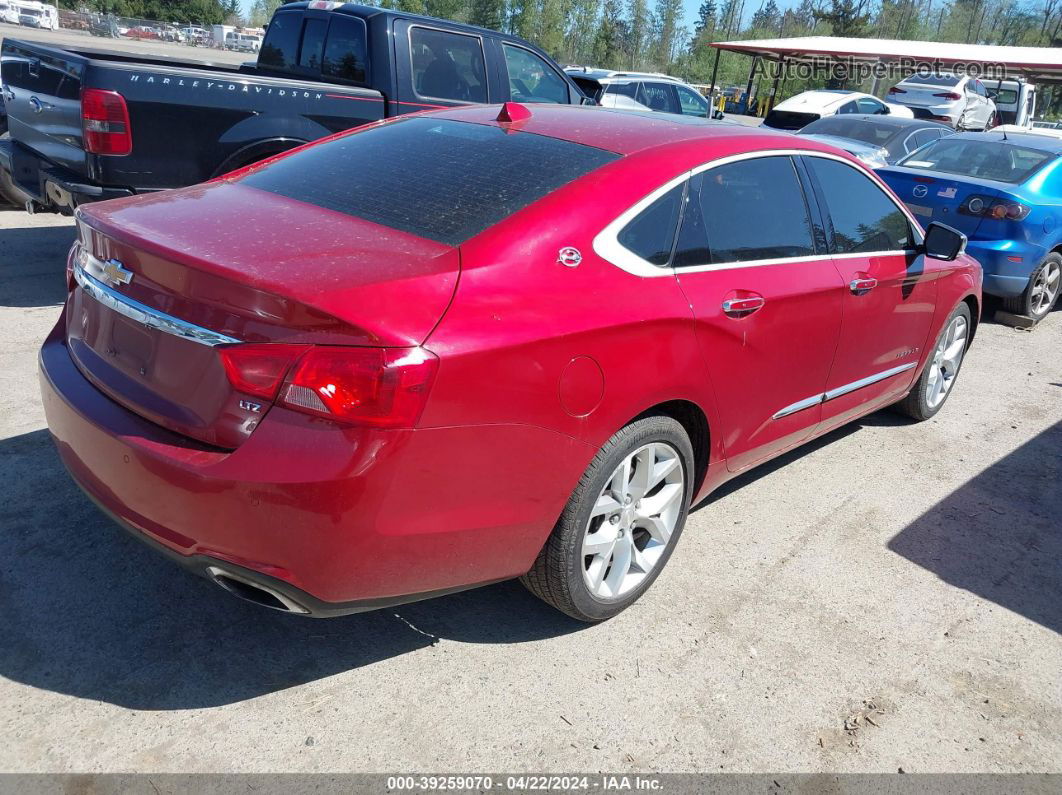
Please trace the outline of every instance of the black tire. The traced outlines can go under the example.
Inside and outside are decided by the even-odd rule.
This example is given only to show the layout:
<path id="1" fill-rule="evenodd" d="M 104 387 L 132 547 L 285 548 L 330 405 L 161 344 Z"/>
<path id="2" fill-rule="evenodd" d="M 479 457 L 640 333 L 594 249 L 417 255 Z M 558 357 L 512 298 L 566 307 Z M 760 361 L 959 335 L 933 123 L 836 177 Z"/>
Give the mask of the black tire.
<path id="1" fill-rule="evenodd" d="M 951 393 L 950 388 L 939 403 L 934 406 L 929 404 L 928 395 L 934 354 L 956 317 L 963 316 L 967 323 L 967 351 L 972 330 L 972 315 L 966 302 L 960 302 L 949 316 L 927 357 L 923 371 L 906 397 L 892 406 L 895 410 L 918 421 L 928 420 L 941 410 Z M 963 356 L 954 375 L 956 379 L 965 357 Z"/>
<path id="2" fill-rule="evenodd" d="M 682 425 L 670 417 L 654 416 L 635 421 L 622 429 L 605 443 L 589 465 L 530 571 L 520 581 L 536 596 L 569 616 L 585 622 L 600 622 L 615 616 L 635 602 L 652 584 L 665 566 L 677 544 L 687 517 L 693 488 L 694 458 L 691 442 Z M 642 582 L 626 594 L 615 599 L 603 600 L 594 595 L 584 580 L 583 538 L 595 503 L 615 471 L 626 457 L 643 446 L 655 442 L 665 443 L 678 452 L 683 469 L 683 490 L 681 507 L 675 527 L 658 561 Z"/>
<path id="3" fill-rule="evenodd" d="M 1057 252 L 1050 252 L 1030 276 L 1029 283 L 1022 295 L 1011 297 L 1004 297 L 1002 301 L 1004 310 L 1011 313 L 1027 316 L 1038 322 L 1048 315 L 1058 300 L 1059 295 L 1062 291 L 1056 286 L 1055 294 L 1045 306 L 1037 308 L 1036 303 L 1036 296 L 1032 295 L 1037 280 L 1049 265 L 1053 265 L 1058 268 L 1062 268 L 1062 256 Z"/>

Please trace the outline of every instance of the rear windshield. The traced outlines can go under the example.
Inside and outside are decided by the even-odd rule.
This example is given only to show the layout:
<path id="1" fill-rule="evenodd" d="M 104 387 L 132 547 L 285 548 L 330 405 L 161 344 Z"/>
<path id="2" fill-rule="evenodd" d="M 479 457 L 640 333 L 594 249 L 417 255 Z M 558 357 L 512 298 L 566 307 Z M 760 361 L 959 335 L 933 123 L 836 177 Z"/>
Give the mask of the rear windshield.
<path id="1" fill-rule="evenodd" d="M 820 118 L 819 114 L 776 110 L 772 110 L 766 117 L 764 123 L 767 126 L 779 129 L 795 130 L 803 127 L 811 122 Z"/>
<path id="2" fill-rule="evenodd" d="M 499 127 L 428 118 L 408 118 L 352 134 L 301 151 L 242 177 L 242 184 L 357 217 L 449 245 L 457 245 L 501 221 L 554 190 L 620 157 L 612 152 L 524 132 L 511 133 Z"/>
<path id="3" fill-rule="evenodd" d="M 959 140 L 946 138 L 928 145 L 902 160 L 899 165 L 910 168 L 923 169 L 1010 183 L 1019 183 L 1024 181 L 1055 156 L 1051 153 L 999 141 Z"/>
<path id="4" fill-rule="evenodd" d="M 954 75 L 939 75 L 930 73 L 931 74 L 919 74 L 911 75 L 900 82 L 906 83 L 923 84 L 935 86 L 954 87 L 960 82 L 961 77 Z"/>
<path id="5" fill-rule="evenodd" d="M 835 136 L 877 145 L 882 145 L 897 133 L 898 129 L 895 125 L 879 123 L 868 120 L 853 119 L 842 116 L 830 116 L 813 122 L 800 130 L 800 134 L 815 134 Z"/>

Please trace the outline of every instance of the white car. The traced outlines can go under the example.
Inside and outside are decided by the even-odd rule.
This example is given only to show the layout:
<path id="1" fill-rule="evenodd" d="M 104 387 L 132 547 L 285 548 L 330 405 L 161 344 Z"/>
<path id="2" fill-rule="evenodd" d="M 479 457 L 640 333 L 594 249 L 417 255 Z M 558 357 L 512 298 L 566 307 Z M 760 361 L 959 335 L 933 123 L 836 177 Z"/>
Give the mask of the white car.
<path id="1" fill-rule="evenodd" d="M 991 132 L 1024 134 L 1029 135 L 1040 135 L 1051 138 L 1062 139 L 1062 129 L 1051 127 L 1023 127 L 1018 125 L 1004 124 L 992 128 Z"/>
<path id="2" fill-rule="evenodd" d="M 564 70 L 586 95 L 602 106 L 706 117 L 710 117 L 712 109 L 708 100 L 695 89 L 678 78 L 656 73 L 623 72 L 585 67 L 569 67 Z"/>
<path id="3" fill-rule="evenodd" d="M 19 17 L 18 10 L 13 6 L 6 2 L 0 2 L 0 22 L 3 22 L 11 24 L 19 24 Z"/>
<path id="4" fill-rule="evenodd" d="M 890 101 L 909 107 L 917 117 L 946 123 L 958 130 L 984 131 L 993 124 L 996 114 L 996 106 L 979 79 L 961 75 L 931 73 L 910 75 L 888 91 Z"/>
<path id="5" fill-rule="evenodd" d="M 908 118 L 914 118 L 914 114 L 907 108 L 885 102 L 869 94 L 853 91 L 824 89 L 803 92 L 787 99 L 775 106 L 765 117 L 763 126 L 776 129 L 789 131 L 798 130 L 810 123 L 824 117 L 839 114 L 859 114 L 892 115 Z"/>

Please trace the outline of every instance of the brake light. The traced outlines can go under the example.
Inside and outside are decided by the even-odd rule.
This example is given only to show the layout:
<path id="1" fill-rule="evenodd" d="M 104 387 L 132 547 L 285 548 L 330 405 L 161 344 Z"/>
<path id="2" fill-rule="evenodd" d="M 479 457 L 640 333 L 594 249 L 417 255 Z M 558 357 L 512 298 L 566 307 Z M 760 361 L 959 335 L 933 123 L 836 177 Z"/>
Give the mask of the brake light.
<path id="1" fill-rule="evenodd" d="M 276 396 L 281 384 L 294 362 L 311 347 L 307 345 L 275 344 L 238 344 L 221 347 L 217 349 L 229 381 L 236 390 L 272 401 Z"/>
<path id="2" fill-rule="evenodd" d="M 963 96 L 955 92 L 943 92 L 933 94 L 934 98 L 935 97 L 943 98 L 951 100 L 959 100 Z"/>
<path id="3" fill-rule="evenodd" d="M 1020 221 L 1027 217 L 1032 209 L 1028 206 L 1015 201 L 974 194 L 967 197 L 959 207 L 959 212 L 968 215 L 987 217 L 996 220 L 1007 220 Z"/>
<path id="4" fill-rule="evenodd" d="M 422 348 L 355 348 L 320 346 L 306 352 L 293 369 L 281 391 L 280 402 L 287 407 L 345 422 L 384 428 L 413 427 L 419 419 L 438 366 L 438 358 Z"/>
<path id="5" fill-rule="evenodd" d="M 117 92 L 91 88 L 85 88 L 81 95 L 81 115 L 85 151 L 93 154 L 106 155 L 129 155 L 132 149 L 132 138 L 127 106 L 124 98 Z"/>
<path id="6" fill-rule="evenodd" d="M 891 95 L 903 94 L 907 93 L 906 90 L 902 89 L 898 87 L 894 86 L 888 90 L 888 94 Z"/>

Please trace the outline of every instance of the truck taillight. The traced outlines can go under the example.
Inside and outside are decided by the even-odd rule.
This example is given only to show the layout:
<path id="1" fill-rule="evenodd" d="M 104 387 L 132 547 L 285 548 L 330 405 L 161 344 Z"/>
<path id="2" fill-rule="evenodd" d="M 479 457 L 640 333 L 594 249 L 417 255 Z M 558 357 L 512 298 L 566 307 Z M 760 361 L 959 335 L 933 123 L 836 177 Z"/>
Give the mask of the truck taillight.
<path id="1" fill-rule="evenodd" d="M 117 92 L 88 88 L 81 92 L 81 115 L 85 151 L 93 154 L 106 155 L 128 155 L 132 150 L 132 136 L 127 106 L 123 96 Z"/>
<path id="2" fill-rule="evenodd" d="M 347 423 L 384 428 L 414 427 L 421 416 L 438 364 L 437 356 L 421 348 L 374 348 L 258 343 L 228 345 L 217 348 L 227 377 L 237 391 L 280 403 L 289 408 Z"/>

